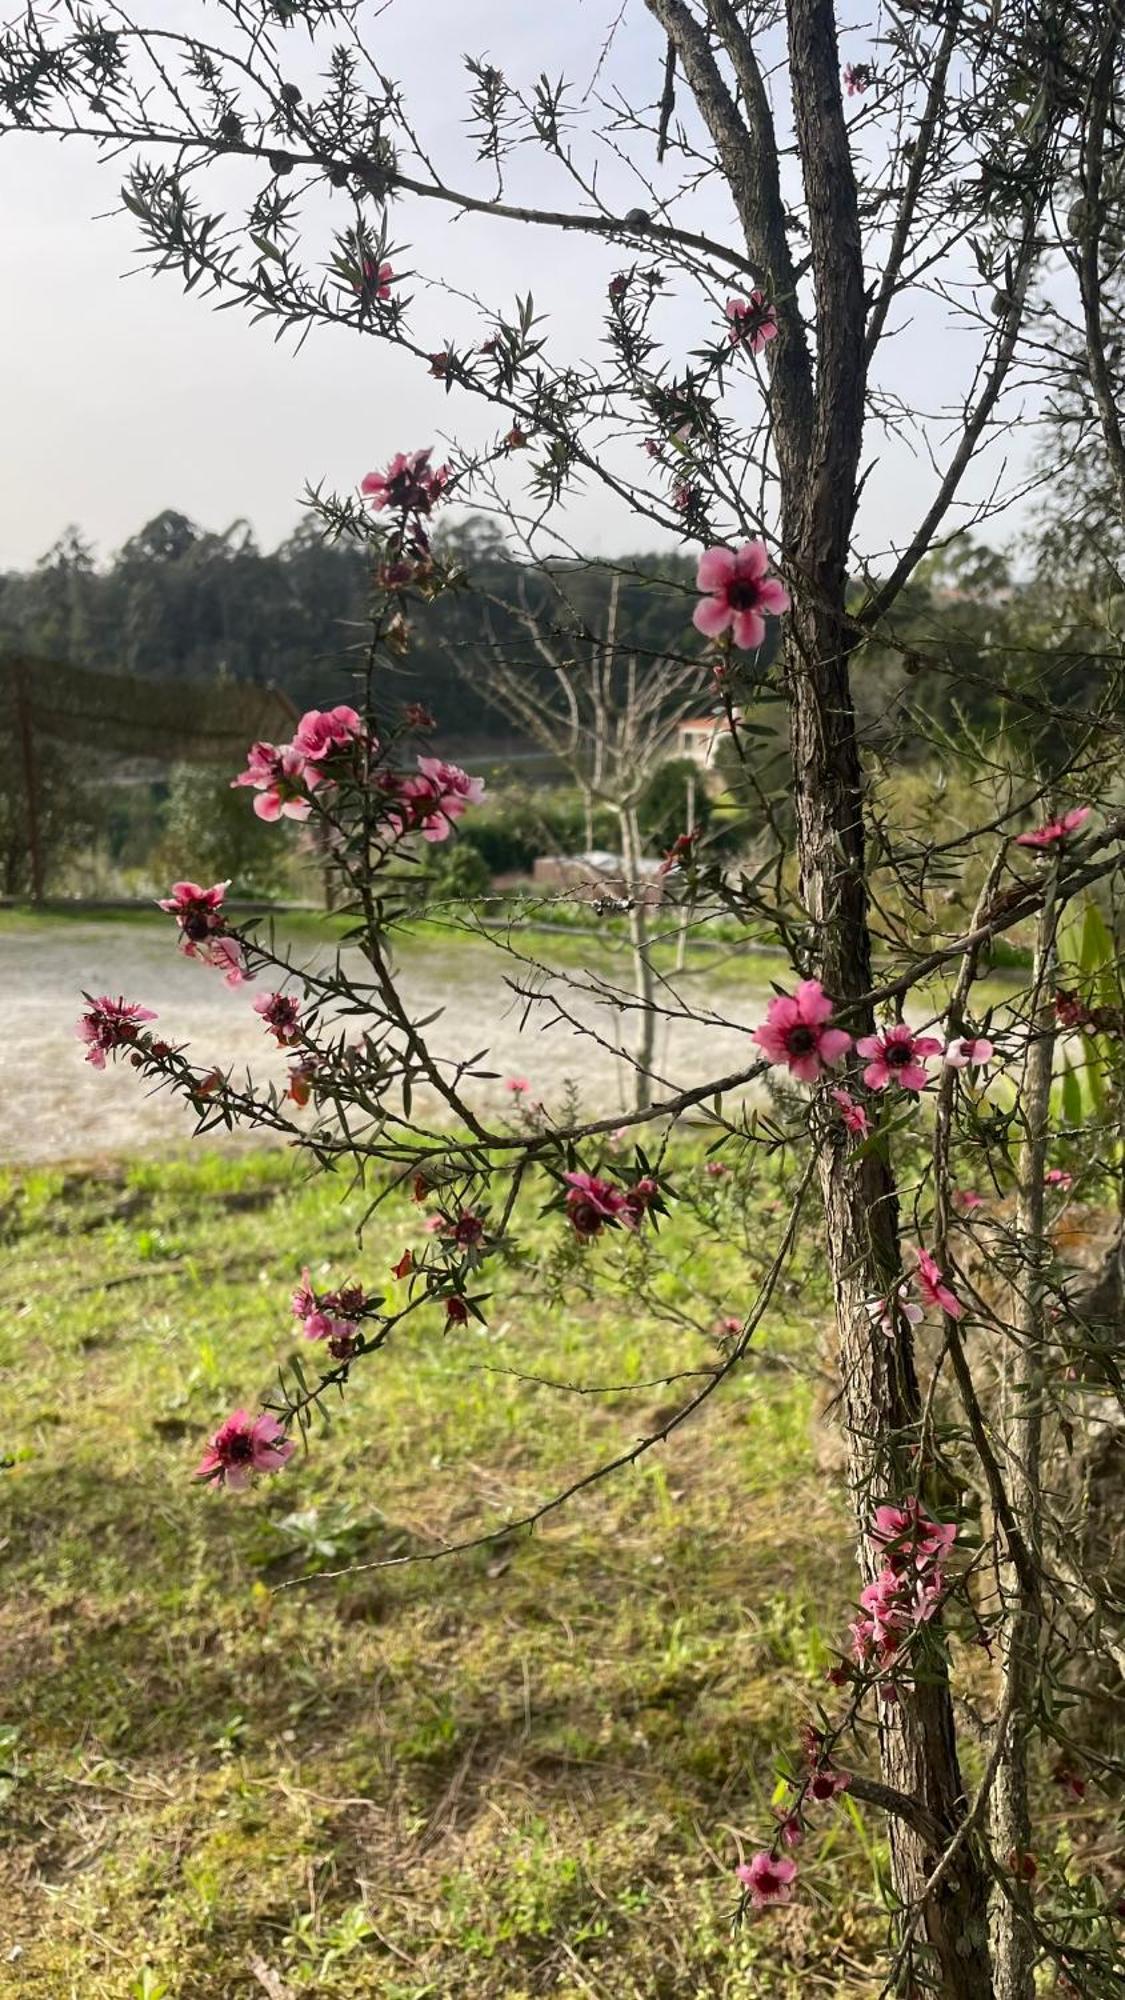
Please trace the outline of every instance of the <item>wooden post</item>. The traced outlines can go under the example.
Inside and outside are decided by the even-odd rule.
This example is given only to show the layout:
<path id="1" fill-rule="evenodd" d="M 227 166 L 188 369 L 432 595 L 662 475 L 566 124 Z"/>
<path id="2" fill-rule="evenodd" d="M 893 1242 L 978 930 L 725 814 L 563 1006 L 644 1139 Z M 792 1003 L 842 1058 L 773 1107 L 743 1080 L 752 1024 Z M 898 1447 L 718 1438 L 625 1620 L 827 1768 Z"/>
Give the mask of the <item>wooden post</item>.
<path id="1" fill-rule="evenodd" d="M 44 888 L 42 847 L 40 836 L 38 782 L 26 663 L 21 657 L 12 661 L 13 683 L 26 805 L 26 821 L 31 868 L 32 898 L 37 904 L 43 900 Z"/>

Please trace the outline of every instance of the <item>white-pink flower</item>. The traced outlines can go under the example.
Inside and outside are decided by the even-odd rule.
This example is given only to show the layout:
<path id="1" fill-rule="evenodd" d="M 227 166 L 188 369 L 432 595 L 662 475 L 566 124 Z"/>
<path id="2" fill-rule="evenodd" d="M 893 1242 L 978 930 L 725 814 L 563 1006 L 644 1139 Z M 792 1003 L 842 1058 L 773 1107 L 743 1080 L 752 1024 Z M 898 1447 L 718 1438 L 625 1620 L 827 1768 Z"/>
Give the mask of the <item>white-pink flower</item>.
<path id="1" fill-rule="evenodd" d="M 700 557 L 697 570 L 697 588 L 706 594 L 696 606 L 692 618 L 697 631 L 714 638 L 731 628 L 734 645 L 745 651 L 762 646 L 766 630 L 763 614 L 779 615 L 790 608 L 790 596 L 778 578 L 767 575 L 769 556 L 764 543 L 752 540 L 736 551 L 721 547 L 710 548 Z"/>
<path id="2" fill-rule="evenodd" d="M 319 781 L 319 772 L 309 766 L 306 757 L 292 744 L 278 746 L 256 741 L 248 753 L 247 768 L 231 781 L 232 787 L 250 786 L 258 793 L 253 803 L 256 815 L 269 823 L 284 817 L 302 821 L 309 819 L 311 808 L 307 795 Z"/>
<path id="3" fill-rule="evenodd" d="M 769 1003 L 765 1022 L 753 1032 L 752 1038 L 762 1049 L 771 1064 L 785 1063 L 798 1082 L 817 1083 L 825 1065 L 835 1064 L 851 1045 L 851 1036 L 845 1030 L 829 1027 L 834 1005 L 817 979 L 801 981 L 793 995 L 779 995 Z"/>
<path id="4" fill-rule="evenodd" d="M 992 1061 L 996 1052 L 993 1043 L 984 1036 L 971 1037 L 957 1037 L 949 1042 L 944 1053 L 944 1060 L 947 1066 L 958 1069 L 981 1067 Z"/>
<path id="5" fill-rule="evenodd" d="M 480 803 L 485 793 L 484 781 L 469 774 L 459 767 L 435 757 L 419 756 L 417 760 L 419 775 L 406 780 L 401 787 L 400 795 L 412 808 L 412 824 L 418 828 L 428 842 L 441 842 L 448 838 L 454 822 L 462 816 L 470 806 Z"/>
<path id="6" fill-rule="evenodd" d="M 729 338 L 732 345 L 746 347 L 755 355 L 779 334 L 775 308 L 762 291 L 754 289 L 747 299 L 733 297 L 727 300 L 725 315 L 729 323 Z"/>

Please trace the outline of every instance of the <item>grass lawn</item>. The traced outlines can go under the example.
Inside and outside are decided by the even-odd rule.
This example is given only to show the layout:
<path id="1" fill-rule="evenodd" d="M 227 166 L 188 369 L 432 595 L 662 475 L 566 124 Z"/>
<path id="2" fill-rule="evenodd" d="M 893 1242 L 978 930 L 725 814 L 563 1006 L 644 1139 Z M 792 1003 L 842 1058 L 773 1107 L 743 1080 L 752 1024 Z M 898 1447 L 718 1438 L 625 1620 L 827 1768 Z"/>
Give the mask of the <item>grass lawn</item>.
<path id="1" fill-rule="evenodd" d="M 200 1489 L 189 1477 L 203 1438 L 234 1403 L 254 1405 L 294 1346 L 287 1294 L 304 1261 L 379 1283 L 420 1222 L 400 1197 L 378 1212 L 358 1256 L 336 1188 L 300 1180 L 289 1157 L 197 1155 L 183 1162 L 11 1175 L 0 1185 L 5 1290 L 0 1540 L 7 1606 L 0 1632 L 0 1992 L 36 2000 L 228 2000 L 303 1995 L 512 2000 L 543 1994 L 618 2000 L 873 1995 L 882 1853 L 846 1798 L 804 1847 L 800 1901 L 731 1930 L 739 1840 L 760 1844 L 777 1766 L 820 1693 L 854 1579 L 840 1495 L 813 1458 L 811 1363 L 825 1306 L 813 1268 L 770 1317 L 762 1348 L 671 1441 L 520 1539 L 452 1559 L 309 1583 L 311 1571 L 429 1550 L 517 1513 L 649 1430 L 680 1389 L 582 1395 L 522 1382 L 504 1368 L 599 1384 L 641 1383 L 715 1358 L 707 1331 L 717 1309 L 744 1306 L 775 1217 L 730 1215 L 705 1254 L 674 1218 L 665 1299 L 705 1331 L 638 1309 L 628 1290 L 633 1243 L 591 1245 L 584 1259 L 621 1270 L 598 1298 L 557 1256 L 559 1217 L 538 1224 L 526 1266 L 501 1271 L 483 1328 L 443 1334 L 438 1310 L 359 1370 L 335 1424 L 281 1475 L 241 1497 Z"/>

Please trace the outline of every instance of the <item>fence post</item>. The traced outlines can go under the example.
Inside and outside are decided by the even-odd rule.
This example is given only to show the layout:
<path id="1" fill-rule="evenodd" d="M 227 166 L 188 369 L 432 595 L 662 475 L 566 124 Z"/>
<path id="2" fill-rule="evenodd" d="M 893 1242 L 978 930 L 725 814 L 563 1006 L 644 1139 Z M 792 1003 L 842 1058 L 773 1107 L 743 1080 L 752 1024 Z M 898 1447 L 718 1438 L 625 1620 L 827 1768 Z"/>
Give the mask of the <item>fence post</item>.
<path id="1" fill-rule="evenodd" d="M 42 849 L 40 835 L 38 783 L 31 709 L 28 687 L 26 662 L 20 657 L 12 661 L 14 692 L 26 804 L 26 818 L 31 870 L 33 902 L 40 903 L 43 899 L 44 889 Z"/>

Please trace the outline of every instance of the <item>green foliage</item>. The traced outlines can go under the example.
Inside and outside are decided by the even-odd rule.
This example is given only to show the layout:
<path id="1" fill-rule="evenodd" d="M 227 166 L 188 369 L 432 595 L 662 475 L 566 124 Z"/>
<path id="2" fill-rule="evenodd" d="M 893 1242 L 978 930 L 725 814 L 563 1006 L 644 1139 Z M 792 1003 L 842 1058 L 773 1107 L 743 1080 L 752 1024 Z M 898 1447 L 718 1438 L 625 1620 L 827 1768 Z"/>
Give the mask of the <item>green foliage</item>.
<path id="1" fill-rule="evenodd" d="M 234 895 L 269 898 L 293 891 L 295 874 L 305 895 L 316 895 L 315 858 L 306 855 L 304 869 L 293 859 L 293 843 L 280 838 L 278 828 L 264 823 L 251 811 L 246 790 L 232 789 L 230 772 L 180 764 L 173 767 L 164 814 L 160 854 L 164 874 L 209 883 L 230 878 Z"/>
<path id="2" fill-rule="evenodd" d="M 706 830 L 712 817 L 712 806 L 702 773 L 690 759 L 675 759 L 661 765 L 653 774 L 638 803 L 638 816 L 643 836 L 654 852 L 663 852 L 680 835 L 695 825 Z"/>

